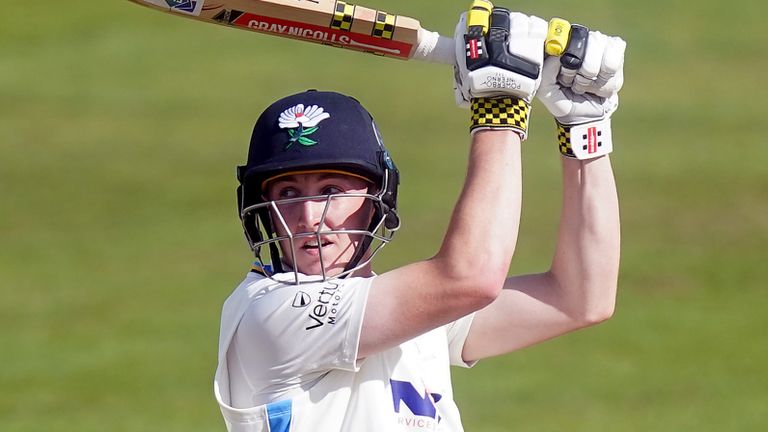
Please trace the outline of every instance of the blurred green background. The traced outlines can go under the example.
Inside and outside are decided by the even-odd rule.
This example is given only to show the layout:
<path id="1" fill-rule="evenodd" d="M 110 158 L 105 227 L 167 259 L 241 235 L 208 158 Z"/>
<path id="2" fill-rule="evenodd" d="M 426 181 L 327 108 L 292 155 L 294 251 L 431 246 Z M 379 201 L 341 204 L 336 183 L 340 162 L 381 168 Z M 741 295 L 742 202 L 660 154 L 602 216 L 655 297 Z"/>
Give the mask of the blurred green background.
<path id="1" fill-rule="evenodd" d="M 380 272 L 435 253 L 462 182 L 467 153 L 466 113 L 454 107 L 450 70 L 441 66 L 384 59 L 182 20 L 122 1 L 45 1 L 5 3 L 0 19 L 0 431 L 224 431 L 212 390 L 220 305 L 248 269 L 250 256 L 236 218 L 234 166 L 244 160 L 251 124 L 266 105 L 281 96 L 308 88 L 331 89 L 355 95 L 374 113 L 402 173 L 401 208 L 405 224 L 397 239 L 377 260 Z M 617 313 L 609 322 L 455 373 L 456 392 L 467 431 L 759 431 L 768 425 L 767 265 L 768 247 L 768 148 L 765 137 L 768 59 L 760 53 L 768 39 L 763 18 L 768 10 L 761 1 L 588 0 L 553 2 L 522 0 L 506 6 L 543 17 L 561 16 L 627 39 L 626 83 L 613 125 L 617 150 L 612 157 L 622 200 L 623 253 Z M 546 270 L 554 245 L 559 203 L 560 177 L 554 127 L 543 106 L 536 105 L 530 139 L 524 147 L 525 186 L 524 216 L 512 273 Z M 448 35 L 467 2 L 370 0 L 362 4 L 420 18 L 424 26 Z"/>

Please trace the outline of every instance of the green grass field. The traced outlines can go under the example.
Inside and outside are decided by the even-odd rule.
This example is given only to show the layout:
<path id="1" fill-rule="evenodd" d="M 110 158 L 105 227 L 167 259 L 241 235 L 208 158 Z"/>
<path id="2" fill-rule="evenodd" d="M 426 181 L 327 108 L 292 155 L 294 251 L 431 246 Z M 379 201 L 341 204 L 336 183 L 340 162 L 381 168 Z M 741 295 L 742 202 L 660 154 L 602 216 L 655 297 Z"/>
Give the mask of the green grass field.
<path id="1" fill-rule="evenodd" d="M 450 71 L 442 66 L 399 62 L 181 20 L 123 2 L 47 1 L 6 3 L 0 24 L 0 431 L 224 431 L 212 391 L 220 305 L 248 268 L 250 257 L 235 214 L 234 167 L 243 161 L 253 121 L 267 104 L 281 96 L 308 88 L 331 89 L 355 95 L 374 113 L 402 173 L 401 207 L 405 225 L 395 242 L 379 257 L 377 269 L 383 271 L 435 253 L 462 181 L 467 154 L 466 113 L 454 107 Z M 642 2 L 595 0 L 545 3 L 523 0 L 506 6 L 544 17 L 559 15 L 626 38 L 628 47 L 622 105 L 614 120 L 616 148 L 613 158 L 621 199 L 624 242 L 617 315 L 607 323 L 455 373 L 456 391 L 467 431 L 763 431 L 768 423 L 768 344 L 765 339 L 768 272 L 768 150 L 765 137 L 768 93 L 762 77 L 768 69 L 763 3 L 755 0 L 680 2 L 653 0 Z M 559 164 L 553 124 L 542 105 L 534 108 L 531 136 L 524 149 L 525 191 L 523 223 L 512 273 L 543 271 L 553 250 L 559 203 Z M 466 2 L 369 0 L 366 5 L 417 17 L 429 28 L 448 35 Z"/>

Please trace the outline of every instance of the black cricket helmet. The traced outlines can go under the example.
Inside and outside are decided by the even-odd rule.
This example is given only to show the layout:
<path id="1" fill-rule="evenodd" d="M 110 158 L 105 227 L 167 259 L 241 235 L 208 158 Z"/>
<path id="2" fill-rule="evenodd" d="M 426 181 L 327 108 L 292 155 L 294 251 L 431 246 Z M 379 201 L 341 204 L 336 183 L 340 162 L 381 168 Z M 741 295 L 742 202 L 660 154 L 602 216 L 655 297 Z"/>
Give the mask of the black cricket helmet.
<path id="1" fill-rule="evenodd" d="M 399 173 L 383 143 L 382 138 L 372 117 L 355 98 L 336 93 L 311 90 L 283 98 L 269 106 L 258 119 L 253 130 L 246 164 L 238 167 L 238 210 L 247 240 L 256 257 L 256 269 L 269 276 L 291 270 L 295 276 L 295 283 L 299 283 L 298 269 L 285 269 L 285 254 L 295 254 L 294 238 L 313 236 L 320 242 L 320 236 L 335 233 L 360 234 L 362 238 L 352 258 L 341 273 L 332 277 L 344 277 L 367 264 L 380 249 L 389 242 L 400 225 L 397 209 L 397 190 L 399 183 Z M 326 199 L 326 211 L 331 202 L 344 194 L 270 201 L 266 197 L 268 182 L 276 177 L 307 172 L 325 172 L 342 173 L 365 178 L 374 185 L 364 197 L 373 204 L 373 216 L 368 227 L 362 230 L 322 230 L 323 223 L 317 232 L 309 233 L 292 233 L 285 222 L 277 205 L 289 202 Z M 290 250 L 281 250 L 280 243 L 290 244 Z M 276 224 L 281 224 L 283 233 L 278 235 Z M 323 266 L 322 280 L 329 279 Z M 321 250 L 320 259 L 322 265 L 323 259 Z"/>

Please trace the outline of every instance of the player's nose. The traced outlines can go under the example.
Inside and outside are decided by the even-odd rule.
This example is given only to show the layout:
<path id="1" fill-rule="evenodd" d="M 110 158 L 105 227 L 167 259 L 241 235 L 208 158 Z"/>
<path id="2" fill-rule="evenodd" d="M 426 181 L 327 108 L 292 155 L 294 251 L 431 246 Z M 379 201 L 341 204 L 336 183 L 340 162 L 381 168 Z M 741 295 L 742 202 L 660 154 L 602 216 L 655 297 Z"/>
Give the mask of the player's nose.
<path id="1" fill-rule="evenodd" d="M 301 231 L 305 231 L 309 230 L 313 231 L 323 224 L 323 220 L 326 213 L 326 209 L 328 204 L 327 200 L 308 200 L 299 204 L 299 214 L 298 227 Z"/>

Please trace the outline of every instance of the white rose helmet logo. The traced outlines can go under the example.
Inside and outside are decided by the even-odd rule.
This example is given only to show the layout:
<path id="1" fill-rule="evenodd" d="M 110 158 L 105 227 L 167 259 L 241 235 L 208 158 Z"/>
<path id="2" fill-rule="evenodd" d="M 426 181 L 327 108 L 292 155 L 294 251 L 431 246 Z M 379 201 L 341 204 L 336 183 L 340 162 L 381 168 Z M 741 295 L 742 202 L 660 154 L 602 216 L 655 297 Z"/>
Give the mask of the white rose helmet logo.
<path id="1" fill-rule="evenodd" d="M 322 121 L 330 117 L 330 114 L 325 112 L 324 108 L 314 105 L 305 108 L 304 104 L 299 104 L 282 112 L 279 117 L 279 127 L 287 130 L 290 136 L 289 142 L 286 147 L 287 150 L 295 143 L 305 146 L 314 146 L 318 142 L 308 137 L 319 129 L 317 125 Z"/>

